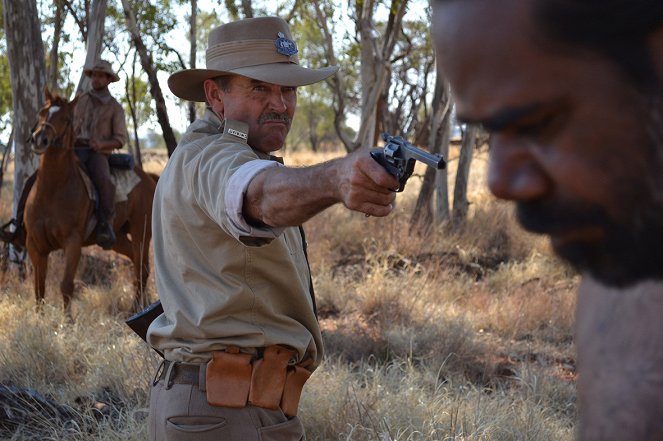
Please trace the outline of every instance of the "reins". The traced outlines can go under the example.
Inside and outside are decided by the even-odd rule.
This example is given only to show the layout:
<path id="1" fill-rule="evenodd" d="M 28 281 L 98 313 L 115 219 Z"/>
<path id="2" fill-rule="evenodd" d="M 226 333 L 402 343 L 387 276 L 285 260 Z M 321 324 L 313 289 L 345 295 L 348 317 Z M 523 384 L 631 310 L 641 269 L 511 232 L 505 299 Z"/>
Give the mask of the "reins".
<path id="1" fill-rule="evenodd" d="M 66 124 L 63 129 L 59 136 L 53 139 L 53 140 L 46 149 L 39 149 L 35 148 L 34 138 L 34 134 L 37 130 L 33 131 L 32 140 L 32 151 L 39 155 L 43 154 L 49 147 L 54 147 L 61 148 L 67 150 L 71 149 L 72 150 L 87 148 L 89 147 L 74 147 L 72 141 L 72 146 L 65 146 L 63 142 L 64 137 L 68 134 L 71 128 L 72 122 L 72 117 L 66 118 Z M 40 125 L 42 130 L 49 129 L 53 131 L 57 135 L 58 133 L 54 125 L 46 121 Z"/>

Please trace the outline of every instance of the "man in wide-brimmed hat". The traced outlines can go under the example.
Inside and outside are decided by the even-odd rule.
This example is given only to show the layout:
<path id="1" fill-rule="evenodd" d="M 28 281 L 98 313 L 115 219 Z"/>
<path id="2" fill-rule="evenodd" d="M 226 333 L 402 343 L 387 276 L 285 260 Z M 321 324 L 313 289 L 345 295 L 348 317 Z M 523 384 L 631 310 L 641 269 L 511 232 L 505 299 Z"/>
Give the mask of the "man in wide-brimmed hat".
<path id="1" fill-rule="evenodd" d="M 297 103 L 297 87 L 318 82 L 336 73 L 337 68 L 309 69 L 299 65 L 297 46 L 285 21 L 274 16 L 235 21 L 216 28 L 209 34 L 206 69 L 184 70 L 171 75 L 169 85 L 174 94 L 184 99 L 207 102 L 207 112 L 189 127 L 160 177 L 154 203 L 153 226 L 156 281 L 164 312 L 149 326 L 148 342 L 166 357 L 155 377 L 151 394 L 149 427 L 151 440 L 188 439 L 196 433 L 205 438 L 244 441 L 264 439 L 303 440 L 303 428 L 296 414 L 303 384 L 321 360 L 323 350 L 301 224 L 328 207 L 339 202 L 363 215 L 384 216 L 390 214 L 398 182 L 364 151 L 312 167 L 288 168 L 270 154 L 283 147 Z"/>
<path id="2" fill-rule="evenodd" d="M 110 63 L 104 60 L 97 60 L 93 65 L 85 67 L 84 72 L 90 79 L 91 89 L 81 96 L 75 108 L 76 152 L 80 160 L 84 163 L 91 178 L 99 194 L 99 207 L 97 211 L 97 221 L 96 235 L 97 243 L 105 249 L 111 249 L 115 241 L 115 236 L 112 226 L 114 210 L 115 186 L 111 179 L 108 157 L 114 149 L 120 149 L 127 141 L 127 133 L 124 110 L 117 100 L 112 97 L 107 86 L 112 82 L 117 82 L 120 78 L 114 71 Z"/>

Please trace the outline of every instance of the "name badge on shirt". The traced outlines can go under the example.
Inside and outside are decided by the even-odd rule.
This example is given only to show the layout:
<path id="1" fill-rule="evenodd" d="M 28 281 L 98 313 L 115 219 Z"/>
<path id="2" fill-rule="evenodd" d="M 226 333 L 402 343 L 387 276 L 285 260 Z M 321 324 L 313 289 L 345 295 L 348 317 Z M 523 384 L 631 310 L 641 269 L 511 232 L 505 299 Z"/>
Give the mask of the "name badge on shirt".
<path id="1" fill-rule="evenodd" d="M 233 135 L 244 140 L 247 140 L 248 136 L 247 134 L 231 128 L 230 127 L 227 131 L 228 134 Z"/>

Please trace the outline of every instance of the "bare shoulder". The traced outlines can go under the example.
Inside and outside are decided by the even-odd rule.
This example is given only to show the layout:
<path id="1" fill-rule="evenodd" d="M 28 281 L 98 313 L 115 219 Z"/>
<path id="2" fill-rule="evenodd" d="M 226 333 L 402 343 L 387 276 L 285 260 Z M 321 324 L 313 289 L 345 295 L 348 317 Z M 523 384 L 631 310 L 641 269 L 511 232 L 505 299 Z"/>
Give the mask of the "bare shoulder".
<path id="1" fill-rule="evenodd" d="M 663 282 L 647 282 L 625 289 L 607 288 L 585 277 L 579 291 L 576 321 L 576 338 L 579 373 L 578 388 L 580 423 L 579 439 L 583 441 L 594 440 L 644 440 L 663 439 Z"/>

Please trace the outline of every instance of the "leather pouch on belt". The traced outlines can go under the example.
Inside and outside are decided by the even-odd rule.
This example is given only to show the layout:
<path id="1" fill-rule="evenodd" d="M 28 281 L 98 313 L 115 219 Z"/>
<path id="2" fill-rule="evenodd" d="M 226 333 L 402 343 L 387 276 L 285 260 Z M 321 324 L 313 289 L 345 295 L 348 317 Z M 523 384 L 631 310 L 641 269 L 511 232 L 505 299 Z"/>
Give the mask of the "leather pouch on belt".
<path id="1" fill-rule="evenodd" d="M 276 345 L 266 347 L 264 351 L 263 357 L 254 363 L 253 373 L 249 398 L 249 402 L 256 406 L 271 409 L 275 409 L 279 408 L 286 378 L 286 372 L 290 359 L 293 358 L 296 352 L 285 347 Z"/>
<path id="2" fill-rule="evenodd" d="M 286 416 L 293 417 L 297 415 L 299 403 L 304 384 L 312 374 L 310 371 L 303 367 L 299 366 L 290 366 L 288 369 L 280 406 Z"/>
<path id="3" fill-rule="evenodd" d="M 251 381 L 252 364 L 251 366 L 252 355 L 240 353 L 236 348 L 229 348 L 224 352 L 217 351 L 213 353 L 213 359 L 208 363 L 206 373 L 206 392 L 209 405 L 225 407 L 238 408 L 246 407 Z"/>

